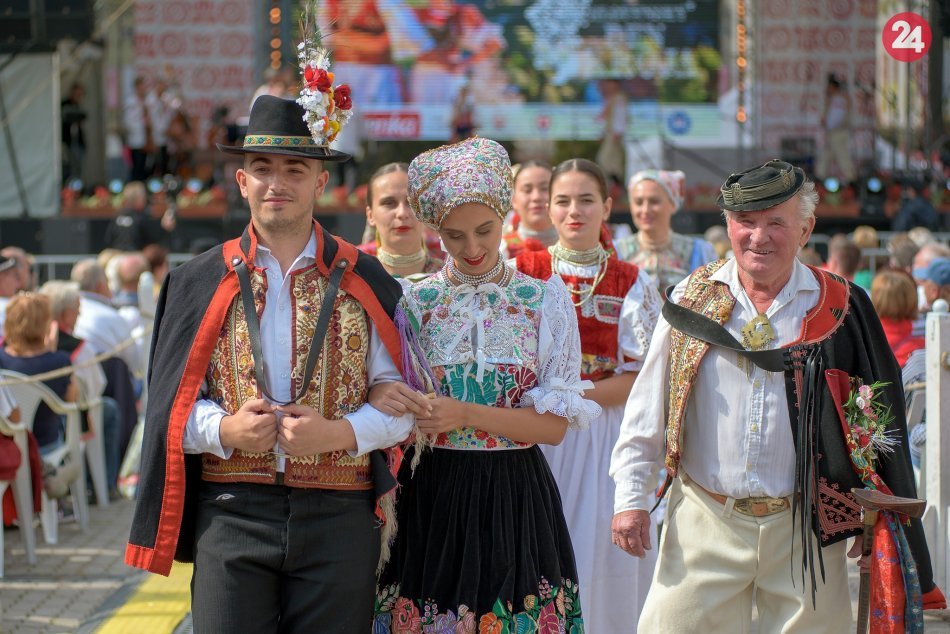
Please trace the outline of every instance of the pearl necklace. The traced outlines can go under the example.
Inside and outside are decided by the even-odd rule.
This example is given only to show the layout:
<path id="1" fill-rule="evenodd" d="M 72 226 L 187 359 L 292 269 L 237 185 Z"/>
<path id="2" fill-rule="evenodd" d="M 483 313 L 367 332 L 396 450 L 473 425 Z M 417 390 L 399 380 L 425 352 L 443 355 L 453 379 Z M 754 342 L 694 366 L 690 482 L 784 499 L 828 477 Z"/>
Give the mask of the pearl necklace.
<path id="1" fill-rule="evenodd" d="M 580 251 L 567 248 L 558 243 L 548 248 L 552 261 L 552 270 L 557 272 L 557 265 L 559 261 L 576 266 L 583 267 L 597 265 L 599 271 L 595 274 L 592 284 L 585 290 L 575 290 L 568 285 L 568 289 L 572 296 L 572 302 L 576 307 L 580 307 L 592 297 L 597 287 L 606 275 L 609 261 L 609 253 L 599 244 L 594 248 Z M 580 298 L 575 301 L 574 297 Z"/>
<path id="2" fill-rule="evenodd" d="M 426 259 L 427 252 L 424 248 L 413 254 L 407 255 L 394 254 L 384 250 L 381 247 L 377 249 L 377 257 L 384 266 L 392 268 L 404 268 L 418 264 Z"/>
<path id="3" fill-rule="evenodd" d="M 499 277 L 506 268 L 507 268 L 499 255 L 496 263 L 488 272 L 478 275 L 470 275 L 460 272 L 453 257 L 449 257 L 443 272 L 443 276 L 446 271 L 461 285 L 469 285 L 476 287 L 480 285 L 491 281 Z"/>

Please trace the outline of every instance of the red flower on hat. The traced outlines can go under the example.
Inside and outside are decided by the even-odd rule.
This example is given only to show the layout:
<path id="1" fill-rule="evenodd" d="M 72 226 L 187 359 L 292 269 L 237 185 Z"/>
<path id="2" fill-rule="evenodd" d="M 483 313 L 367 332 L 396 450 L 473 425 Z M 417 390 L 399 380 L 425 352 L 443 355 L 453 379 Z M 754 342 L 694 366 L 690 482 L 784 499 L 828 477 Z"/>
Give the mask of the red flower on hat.
<path id="1" fill-rule="evenodd" d="M 314 68 L 308 65 L 304 71 L 304 77 L 307 88 L 313 90 L 315 89 L 321 92 L 327 92 L 330 88 L 332 84 L 332 78 L 328 72 L 319 68 Z"/>
<path id="2" fill-rule="evenodd" d="M 337 108 L 344 110 L 348 110 L 352 108 L 351 91 L 350 87 L 346 84 L 341 84 L 334 89 L 334 102 Z"/>

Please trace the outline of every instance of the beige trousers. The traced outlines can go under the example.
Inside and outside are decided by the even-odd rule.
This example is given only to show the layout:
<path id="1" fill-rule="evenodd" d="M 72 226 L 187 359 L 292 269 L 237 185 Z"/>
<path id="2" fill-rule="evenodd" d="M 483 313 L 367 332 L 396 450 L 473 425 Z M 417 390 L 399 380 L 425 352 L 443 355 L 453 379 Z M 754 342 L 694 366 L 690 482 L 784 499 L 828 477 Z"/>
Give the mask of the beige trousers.
<path id="1" fill-rule="evenodd" d="M 758 611 L 758 632 L 763 634 L 772 632 L 815 633 L 845 633 L 852 629 L 851 603 L 846 567 L 846 541 L 823 548 L 825 582 L 816 571 L 817 584 L 816 610 L 812 608 L 809 576 L 802 585 L 800 569 L 801 557 L 800 537 L 794 529 L 790 510 L 765 517 L 757 518 L 733 512 L 731 499 L 724 507 L 693 484 L 677 479 L 673 485 L 653 581 L 639 622 L 638 631 L 642 634 L 666 633 L 743 634 L 750 631 L 753 599 Z"/>
<path id="2" fill-rule="evenodd" d="M 855 169 L 850 150 L 851 135 L 848 128 L 840 128 L 826 132 L 827 136 L 825 145 L 820 154 L 815 169 L 816 176 L 820 178 L 827 178 L 830 174 L 830 162 L 833 161 L 839 171 L 843 187 L 855 179 Z"/>

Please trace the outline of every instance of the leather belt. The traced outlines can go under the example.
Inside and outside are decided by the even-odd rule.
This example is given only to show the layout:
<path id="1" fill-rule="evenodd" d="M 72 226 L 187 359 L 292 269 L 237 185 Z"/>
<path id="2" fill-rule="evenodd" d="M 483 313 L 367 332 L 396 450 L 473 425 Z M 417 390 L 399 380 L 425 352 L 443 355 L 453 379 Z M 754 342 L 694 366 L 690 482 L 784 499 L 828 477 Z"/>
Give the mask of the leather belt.
<path id="1" fill-rule="evenodd" d="M 790 509 L 790 502 L 788 497 L 778 498 L 764 496 L 762 497 L 752 497 L 736 499 L 733 508 L 736 512 L 753 517 L 765 517 Z M 693 485 L 720 504 L 725 506 L 730 498 L 726 496 L 709 491 L 700 485 L 694 480 L 688 479 L 689 483 Z"/>

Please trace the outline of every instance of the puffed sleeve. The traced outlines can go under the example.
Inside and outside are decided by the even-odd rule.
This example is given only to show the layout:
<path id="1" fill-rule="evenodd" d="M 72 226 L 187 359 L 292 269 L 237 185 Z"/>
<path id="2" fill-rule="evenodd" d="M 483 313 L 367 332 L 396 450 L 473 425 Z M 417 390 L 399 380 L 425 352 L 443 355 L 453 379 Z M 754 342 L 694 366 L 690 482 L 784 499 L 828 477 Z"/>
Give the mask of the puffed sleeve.
<path id="1" fill-rule="evenodd" d="M 594 383 L 580 380 L 581 354 L 580 339 L 575 310 L 566 287 L 559 276 L 552 276 L 546 283 L 541 316 L 539 338 L 539 384 L 527 392 L 523 397 L 520 405 L 524 407 L 533 406 L 538 413 L 550 412 L 567 418 L 571 429 L 586 429 L 592 421 L 602 413 L 601 407 L 594 402 L 583 398 L 584 390 L 592 388 Z"/>
<path id="2" fill-rule="evenodd" d="M 654 279 L 641 269 L 634 285 L 629 290 L 623 302 L 618 330 L 618 346 L 620 362 L 618 372 L 637 372 L 641 370 L 655 326 L 662 308 L 662 302 Z"/>

